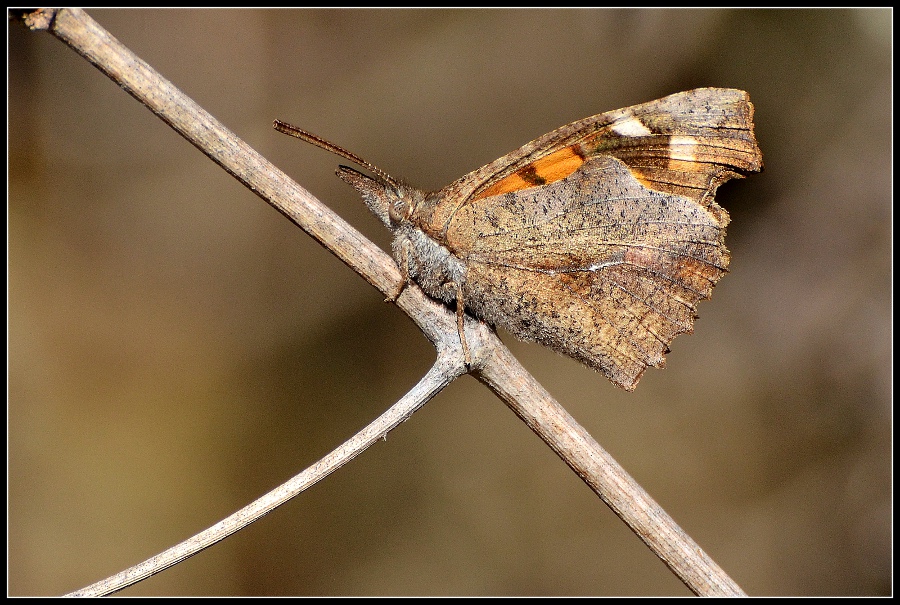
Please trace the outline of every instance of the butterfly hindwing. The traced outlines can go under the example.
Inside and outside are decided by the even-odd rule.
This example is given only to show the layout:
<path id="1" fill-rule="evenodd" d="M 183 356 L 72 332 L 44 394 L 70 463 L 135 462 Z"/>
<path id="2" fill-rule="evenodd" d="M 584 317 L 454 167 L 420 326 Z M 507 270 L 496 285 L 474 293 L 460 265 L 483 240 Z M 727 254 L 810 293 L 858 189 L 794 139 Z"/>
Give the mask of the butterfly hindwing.
<path id="1" fill-rule="evenodd" d="M 605 156 L 592 158 L 570 176 L 550 184 L 473 201 L 458 210 L 446 234 L 447 245 L 459 255 L 467 268 L 464 292 L 466 306 L 480 316 L 528 340 L 535 340 L 604 372 L 614 383 L 631 390 L 647 366 L 662 367 L 667 347 L 676 334 L 692 331 L 696 302 L 710 295 L 713 285 L 726 271 L 729 258 L 724 245 L 724 230 L 713 213 L 685 197 L 648 190 L 621 160 Z"/>

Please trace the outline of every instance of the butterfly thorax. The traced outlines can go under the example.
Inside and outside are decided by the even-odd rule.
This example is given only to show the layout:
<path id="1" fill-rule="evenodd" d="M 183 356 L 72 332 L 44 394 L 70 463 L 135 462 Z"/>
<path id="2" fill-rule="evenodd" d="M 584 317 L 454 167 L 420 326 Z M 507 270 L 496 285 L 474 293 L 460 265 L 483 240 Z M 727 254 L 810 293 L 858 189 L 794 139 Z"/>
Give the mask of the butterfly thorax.
<path id="1" fill-rule="evenodd" d="M 466 270 L 464 264 L 447 248 L 408 220 L 403 220 L 396 229 L 392 249 L 396 260 L 408 279 L 415 281 L 430 296 L 449 302 L 456 301 L 456 284 L 463 285 L 466 280 Z"/>

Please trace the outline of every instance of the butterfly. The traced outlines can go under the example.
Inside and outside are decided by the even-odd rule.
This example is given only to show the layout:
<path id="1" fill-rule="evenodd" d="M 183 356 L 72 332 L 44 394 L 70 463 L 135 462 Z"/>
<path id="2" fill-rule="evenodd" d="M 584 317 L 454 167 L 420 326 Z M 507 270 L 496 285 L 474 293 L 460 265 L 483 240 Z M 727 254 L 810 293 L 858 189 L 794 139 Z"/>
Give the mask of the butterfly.
<path id="1" fill-rule="evenodd" d="M 276 120 L 273 127 L 352 161 L 372 175 L 340 165 L 337 175 L 356 189 L 372 212 L 394 233 L 393 254 L 407 282 L 415 282 L 431 297 L 456 305 L 460 337 L 468 363 L 470 355 L 462 328 L 465 310 L 525 341 L 535 341 L 595 368 L 621 389 L 633 390 L 647 367 L 662 368 L 674 336 L 693 332 L 697 302 L 711 296 L 712 288 L 727 271 L 731 255 L 723 242 L 730 215 L 713 200 L 718 186 L 730 179 L 762 170 L 762 157 L 753 130 L 753 106 L 746 92 L 737 89 L 699 88 L 641 104 L 600 114 L 565 125 L 472 172 L 436 192 L 425 192 L 393 177 L 353 153 L 294 126 Z"/>

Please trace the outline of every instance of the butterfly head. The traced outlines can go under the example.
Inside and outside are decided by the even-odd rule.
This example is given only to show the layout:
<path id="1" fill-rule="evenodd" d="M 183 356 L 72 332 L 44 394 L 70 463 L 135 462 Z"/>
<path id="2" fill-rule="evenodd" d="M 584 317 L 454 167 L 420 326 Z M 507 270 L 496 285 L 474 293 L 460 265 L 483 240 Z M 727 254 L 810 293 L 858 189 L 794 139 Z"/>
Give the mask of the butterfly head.
<path id="1" fill-rule="evenodd" d="M 359 191 L 370 210 L 389 228 L 395 229 L 404 224 L 408 224 L 416 209 L 425 197 L 423 192 L 400 181 L 359 156 L 318 136 L 276 119 L 273 126 L 278 131 L 303 140 L 349 160 L 371 172 L 374 178 L 347 166 L 340 166 L 336 172 L 339 177 Z"/>
<path id="2" fill-rule="evenodd" d="M 371 211 L 389 228 L 394 230 L 403 225 L 409 223 L 416 210 L 425 198 L 425 194 L 420 190 L 392 178 L 388 181 L 382 174 L 376 173 L 374 178 L 346 166 L 340 166 L 337 171 L 338 176 L 357 190 Z"/>

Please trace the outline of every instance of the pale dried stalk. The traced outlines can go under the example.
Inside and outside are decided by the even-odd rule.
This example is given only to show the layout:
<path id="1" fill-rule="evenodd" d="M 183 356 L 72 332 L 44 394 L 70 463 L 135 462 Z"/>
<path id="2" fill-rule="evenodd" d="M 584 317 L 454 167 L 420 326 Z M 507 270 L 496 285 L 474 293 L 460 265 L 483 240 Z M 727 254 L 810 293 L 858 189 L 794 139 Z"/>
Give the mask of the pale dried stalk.
<path id="1" fill-rule="evenodd" d="M 352 438 L 295 477 L 215 525 L 185 541 L 137 565 L 66 596 L 104 596 L 123 589 L 184 560 L 243 528 L 286 502 L 342 466 L 380 439 L 386 437 L 387 433 L 408 418 L 456 377 L 448 368 L 454 365 L 448 358 L 451 354 L 439 356 L 438 361 L 416 386 L 394 405 Z"/>
<path id="2" fill-rule="evenodd" d="M 33 12 L 25 22 L 34 29 L 46 29 L 81 54 L 232 175 L 289 218 L 386 295 L 397 291 L 402 279 L 392 259 L 223 126 L 121 44 L 80 9 Z M 467 317 L 466 336 L 474 357 L 472 372 L 493 391 L 568 464 L 695 594 L 706 596 L 743 596 L 740 587 L 702 550 L 574 419 L 528 374 L 488 327 Z M 258 518 L 336 469 L 404 419 L 463 371 L 454 313 L 426 297 L 418 288 L 408 287 L 396 302 L 439 349 L 438 362 L 416 388 L 366 429 L 317 464 L 248 507 L 193 538 L 117 576 L 119 583 L 104 584 L 107 590 L 117 590 L 187 558 Z"/>

